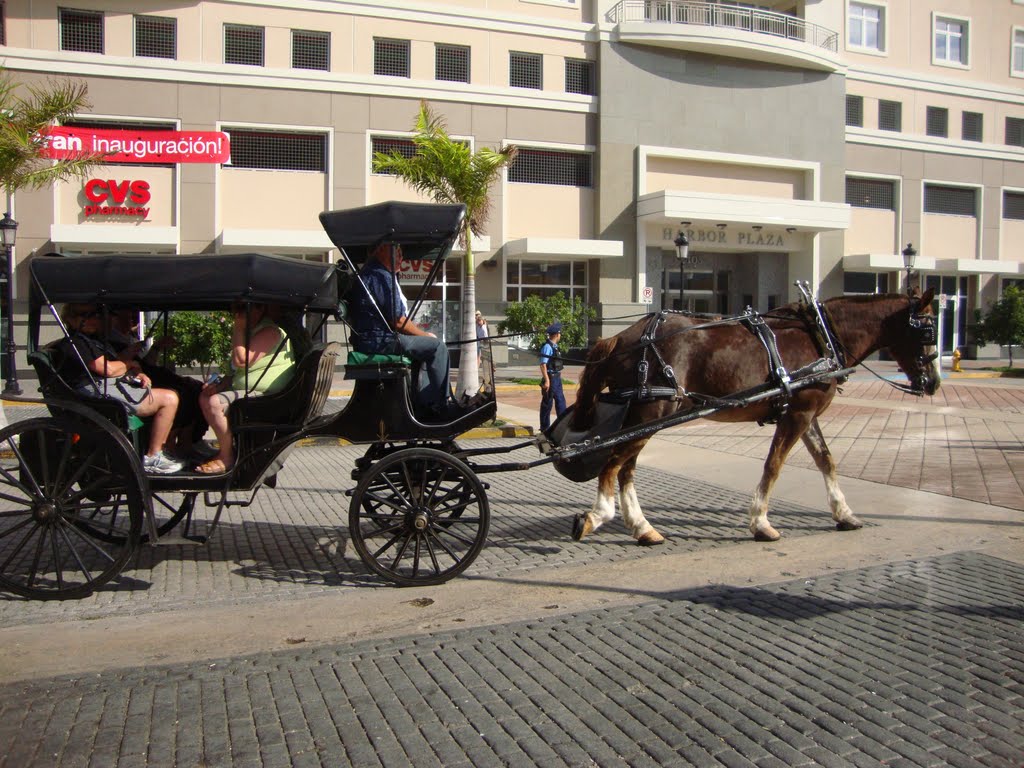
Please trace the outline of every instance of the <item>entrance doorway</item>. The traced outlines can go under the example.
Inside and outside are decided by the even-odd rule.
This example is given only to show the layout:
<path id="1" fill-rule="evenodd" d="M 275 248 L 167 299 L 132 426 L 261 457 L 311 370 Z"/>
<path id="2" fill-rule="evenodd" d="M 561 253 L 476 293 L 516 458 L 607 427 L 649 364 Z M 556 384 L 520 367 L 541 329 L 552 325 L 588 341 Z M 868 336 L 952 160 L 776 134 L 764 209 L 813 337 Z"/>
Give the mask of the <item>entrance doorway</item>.
<path id="1" fill-rule="evenodd" d="M 661 306 L 666 309 L 682 310 L 702 314 L 729 314 L 730 271 L 695 265 L 684 270 L 685 281 L 683 287 L 682 301 L 680 301 L 680 273 L 678 269 L 665 268 L 662 278 Z"/>

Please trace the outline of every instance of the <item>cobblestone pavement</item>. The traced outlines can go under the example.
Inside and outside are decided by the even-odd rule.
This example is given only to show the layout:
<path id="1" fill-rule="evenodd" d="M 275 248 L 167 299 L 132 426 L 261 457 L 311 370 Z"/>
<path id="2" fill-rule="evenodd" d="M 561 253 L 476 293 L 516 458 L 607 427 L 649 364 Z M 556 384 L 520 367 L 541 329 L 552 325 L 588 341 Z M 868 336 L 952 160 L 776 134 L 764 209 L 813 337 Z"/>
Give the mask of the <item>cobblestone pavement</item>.
<path id="1" fill-rule="evenodd" d="M 607 562 L 636 573 L 619 587 L 636 602 L 574 611 L 569 593 L 538 606 L 527 621 L 459 625 L 458 608 L 447 607 L 446 624 L 433 623 L 425 592 L 400 590 L 400 599 L 429 619 L 403 633 L 309 647 L 254 653 L 156 666 L 108 666 L 60 677 L 61 656 L 25 682 L 0 682 L 0 767 L 45 766 L 617 766 L 1024 766 L 1024 559 L 1017 545 L 1024 469 L 1024 388 L 947 382 L 933 400 L 905 397 L 879 383 L 852 380 L 821 423 L 843 474 L 867 481 L 859 490 L 886 510 L 861 534 L 836 535 L 820 501 L 821 487 L 772 499 L 772 517 L 794 549 L 757 550 L 770 577 L 666 593 L 663 588 L 638 589 L 641 573 L 657 576 L 668 564 L 712 554 L 725 574 L 750 558 L 745 510 L 756 476 L 718 477 L 722 485 L 673 471 L 675 459 L 639 468 L 637 482 L 648 518 L 669 537 L 663 548 L 639 549 L 617 522 L 580 545 L 568 537 L 571 514 L 589 508 L 594 485 L 572 485 L 544 466 L 522 473 L 485 475 L 493 520 L 484 552 L 458 582 L 476 590 L 523 588 L 535 568 L 548 580 Z M 32 632 L 68 639 L 60 648 L 76 654 L 75 632 L 108 622 L 180 621 L 198 610 L 228 616 L 245 632 L 247 615 L 267 605 L 276 611 L 309 597 L 310 620 L 337 595 L 379 599 L 395 594 L 365 572 L 346 542 L 349 473 L 362 447 L 312 446 L 292 452 L 276 490 L 261 492 L 250 509 L 229 509 L 209 546 L 145 548 L 116 583 L 86 600 L 47 604 L 0 598 L 0 636 L 31 642 Z M 756 467 L 772 431 L 751 426 L 702 422 L 660 434 L 657 442 L 725 466 Z M 899 533 L 989 518 L 983 537 L 1001 538 L 1003 558 L 942 541 L 924 558 L 905 554 Z M 827 553 L 891 538 L 897 544 L 866 567 L 838 570 Z M 929 495 L 964 499 L 963 510 L 941 504 L 908 529 L 904 509 L 929 506 Z M 537 410 L 534 389 L 501 396 L 502 401 Z M 826 553 L 813 572 L 804 568 L 807 549 Z M 811 466 L 802 447 L 790 458 L 790 467 Z"/>
<path id="2" fill-rule="evenodd" d="M 366 571 L 347 541 L 348 498 L 343 491 L 355 485 L 349 478 L 355 460 L 366 448 L 325 445 L 297 449 L 290 455 L 275 490 L 263 490 L 249 509 L 228 508 L 207 546 L 140 547 L 139 556 L 116 581 L 82 601 L 34 602 L 0 595 L 0 626 L 180 609 L 199 606 L 308 597 L 342 589 L 379 587 L 383 581 Z M 639 549 L 620 525 L 608 526 L 618 533 L 595 538 L 582 545 L 569 537 L 572 515 L 590 508 L 592 488 L 565 482 L 549 465 L 530 469 L 528 483 L 523 473 L 488 474 L 491 525 L 486 545 L 467 575 L 503 576 L 544 565 L 612 561 L 725 545 L 748 539 L 745 494 L 650 469 L 641 469 L 636 482 L 645 490 L 646 511 L 670 539 L 658 551 Z M 792 536 L 824 532 L 833 527 L 827 513 L 783 501 L 773 510 L 773 519 Z M 507 445 L 507 441 L 474 441 L 474 445 Z M 537 458 L 536 449 L 526 448 L 525 458 Z M 206 530 L 201 520 L 196 532 Z"/>
<path id="3" fill-rule="evenodd" d="M 0 740 L 3 766 L 447 766 L 840 766 L 1019 766 L 1024 752 L 1024 661 L 1020 641 L 1024 569 L 1000 559 L 967 553 L 750 588 L 706 588 L 637 606 L 501 626 L 192 664 L 42 680 L 0 688 Z"/>

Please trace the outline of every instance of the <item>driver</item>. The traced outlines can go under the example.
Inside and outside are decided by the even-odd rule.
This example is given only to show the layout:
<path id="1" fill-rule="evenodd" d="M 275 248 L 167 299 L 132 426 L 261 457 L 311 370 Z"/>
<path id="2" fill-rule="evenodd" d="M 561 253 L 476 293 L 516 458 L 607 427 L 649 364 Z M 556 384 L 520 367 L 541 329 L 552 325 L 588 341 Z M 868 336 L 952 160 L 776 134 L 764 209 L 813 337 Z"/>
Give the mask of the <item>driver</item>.
<path id="1" fill-rule="evenodd" d="M 357 351 L 367 354 L 392 354 L 398 352 L 423 363 L 426 370 L 426 383 L 420 382 L 415 397 L 416 405 L 427 420 L 440 420 L 447 416 L 450 389 L 449 380 L 450 365 L 447 347 L 434 334 L 423 329 L 407 317 L 408 309 L 398 283 L 396 274 L 402 259 L 402 247 L 397 243 L 383 242 L 376 246 L 360 273 L 366 292 L 355 286 L 352 302 L 352 345 Z"/>

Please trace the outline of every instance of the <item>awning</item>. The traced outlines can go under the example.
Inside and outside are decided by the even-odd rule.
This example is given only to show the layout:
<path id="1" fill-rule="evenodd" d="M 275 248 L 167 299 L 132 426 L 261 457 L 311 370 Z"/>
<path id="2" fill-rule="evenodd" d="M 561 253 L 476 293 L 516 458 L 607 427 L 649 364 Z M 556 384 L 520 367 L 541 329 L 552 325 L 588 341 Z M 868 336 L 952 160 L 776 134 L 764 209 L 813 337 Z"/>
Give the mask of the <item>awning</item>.
<path id="1" fill-rule="evenodd" d="M 676 224 L 681 221 L 755 225 L 794 228 L 799 231 L 812 233 L 848 229 L 850 225 L 850 206 L 844 203 L 829 202 L 667 190 L 642 195 L 637 202 L 637 219 L 657 222 L 666 221 Z"/>
<path id="2" fill-rule="evenodd" d="M 1017 275 L 1024 274 L 1024 263 L 986 259 L 937 259 L 917 256 L 913 271 L 938 272 L 960 274 Z M 902 254 L 851 254 L 843 257 L 842 265 L 845 271 L 905 271 Z"/>
<path id="3" fill-rule="evenodd" d="M 165 248 L 176 250 L 179 243 L 178 227 L 172 227 L 123 224 L 71 225 L 51 224 L 50 229 L 50 241 L 55 245 L 74 248 L 94 248 L 98 246 L 110 247 L 117 250 L 128 248 Z"/>
<path id="4" fill-rule="evenodd" d="M 623 245 L 622 241 L 606 240 L 592 240 L 561 238 L 546 238 L 529 237 L 508 241 L 504 247 L 505 257 L 526 260 L 543 260 L 576 258 L 585 259 L 620 258 L 623 254 Z"/>

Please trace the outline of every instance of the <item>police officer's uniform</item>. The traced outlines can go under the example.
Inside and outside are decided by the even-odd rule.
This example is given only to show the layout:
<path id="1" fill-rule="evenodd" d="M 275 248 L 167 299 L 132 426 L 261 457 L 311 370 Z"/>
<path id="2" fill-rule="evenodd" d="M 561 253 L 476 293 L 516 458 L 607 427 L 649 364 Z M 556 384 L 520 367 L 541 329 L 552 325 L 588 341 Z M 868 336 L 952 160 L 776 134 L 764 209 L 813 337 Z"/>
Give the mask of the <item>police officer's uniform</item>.
<path id="1" fill-rule="evenodd" d="M 561 323 L 555 322 L 547 328 L 548 339 L 542 346 L 540 352 L 540 363 L 545 366 L 550 385 L 546 391 L 542 389 L 542 397 L 540 409 L 540 426 L 542 431 L 546 431 L 550 425 L 551 408 L 554 404 L 556 417 L 566 410 L 566 404 L 563 392 L 561 374 L 564 364 L 559 352 L 557 344 L 552 340 L 552 336 L 561 333 Z"/>

